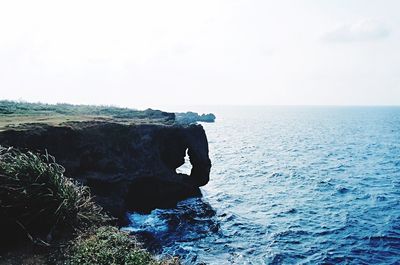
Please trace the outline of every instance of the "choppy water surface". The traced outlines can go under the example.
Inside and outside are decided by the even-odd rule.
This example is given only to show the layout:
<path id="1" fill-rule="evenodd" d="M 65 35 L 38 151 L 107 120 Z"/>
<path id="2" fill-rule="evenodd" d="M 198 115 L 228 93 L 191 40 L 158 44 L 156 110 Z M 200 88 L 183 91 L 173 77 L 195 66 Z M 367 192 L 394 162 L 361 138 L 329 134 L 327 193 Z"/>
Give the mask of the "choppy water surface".
<path id="1" fill-rule="evenodd" d="M 238 108 L 205 109 L 217 113 L 216 124 L 204 124 L 209 139 L 210 153 L 213 164 L 210 184 L 202 188 L 203 197 L 190 199 L 182 202 L 174 209 L 156 209 L 150 215 L 130 214 L 132 223 L 129 229 L 141 236 L 154 251 L 163 254 L 180 255 L 185 264 L 318 264 L 322 263 L 365 264 L 400 264 L 400 108 L 268 107 L 236 107 Z"/>

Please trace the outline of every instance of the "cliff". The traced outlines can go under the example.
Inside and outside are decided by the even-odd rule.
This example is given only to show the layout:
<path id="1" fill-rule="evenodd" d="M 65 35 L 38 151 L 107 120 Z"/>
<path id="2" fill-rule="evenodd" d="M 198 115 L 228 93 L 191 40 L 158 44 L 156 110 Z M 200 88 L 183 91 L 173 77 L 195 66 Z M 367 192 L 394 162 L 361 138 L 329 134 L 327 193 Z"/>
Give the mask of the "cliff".
<path id="1" fill-rule="evenodd" d="M 0 145 L 9 146 L 43 152 L 47 152 L 56 157 L 56 161 L 65 167 L 65 175 L 77 179 L 90 187 L 99 204 L 116 217 L 122 217 L 126 210 L 147 211 L 156 207 L 166 207 L 174 205 L 177 201 L 187 197 L 200 194 L 199 187 L 206 184 L 209 180 L 211 164 L 208 154 L 208 144 L 205 132 L 201 125 L 190 125 L 186 126 L 164 123 L 143 123 L 139 124 L 108 121 L 90 120 L 92 121 L 68 122 L 57 124 L 42 123 L 28 124 L 14 128 L 8 128 L 0 132 Z M 186 151 L 189 156 L 192 167 L 190 175 L 176 173 L 176 169 L 183 164 Z"/>

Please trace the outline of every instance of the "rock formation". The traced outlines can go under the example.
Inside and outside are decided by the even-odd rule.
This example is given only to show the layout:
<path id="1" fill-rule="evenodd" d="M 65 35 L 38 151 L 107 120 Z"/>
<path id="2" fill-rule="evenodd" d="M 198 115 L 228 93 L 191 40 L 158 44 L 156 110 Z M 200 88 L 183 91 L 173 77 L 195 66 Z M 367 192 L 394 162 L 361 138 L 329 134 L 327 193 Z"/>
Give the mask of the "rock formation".
<path id="1" fill-rule="evenodd" d="M 216 117 L 215 115 L 211 113 L 207 114 L 203 114 L 199 115 L 198 113 L 192 112 L 186 112 L 184 113 L 175 113 L 175 121 L 181 124 L 190 124 L 198 122 L 210 122 L 210 123 L 215 121 Z"/>
<path id="2" fill-rule="evenodd" d="M 114 216 L 122 217 L 126 210 L 132 210 L 147 211 L 156 207 L 165 207 L 172 206 L 179 200 L 192 196 L 200 194 L 199 187 L 206 184 L 209 180 L 211 162 L 208 155 L 208 144 L 205 132 L 201 125 L 192 125 L 184 126 L 161 124 L 126 124 L 96 121 L 86 122 L 68 122 L 57 126 L 42 124 L 27 125 L 23 128 L 5 130 L 0 132 L 0 145 L 10 146 L 48 153 L 55 156 L 57 162 L 65 167 L 65 175 L 76 179 L 90 187 L 98 202 Z M 176 173 L 176 169 L 183 164 L 187 152 L 192 166 L 190 175 Z"/>

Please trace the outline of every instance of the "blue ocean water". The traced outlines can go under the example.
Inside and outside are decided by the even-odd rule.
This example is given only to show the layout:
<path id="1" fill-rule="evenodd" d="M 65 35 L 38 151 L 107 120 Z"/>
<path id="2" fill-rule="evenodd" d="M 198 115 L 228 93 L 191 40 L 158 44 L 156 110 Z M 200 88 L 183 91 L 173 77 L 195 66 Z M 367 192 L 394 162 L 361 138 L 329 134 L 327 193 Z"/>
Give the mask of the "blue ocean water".
<path id="1" fill-rule="evenodd" d="M 208 136 L 211 157 L 213 164 L 210 183 L 202 188 L 203 197 L 189 199 L 179 203 L 175 209 L 156 209 L 151 214 L 143 215 L 136 213 L 129 214 L 131 225 L 127 228 L 142 238 L 151 249 L 162 255 L 180 255 L 184 264 L 400 264 L 400 108 L 390 107 L 227 107 L 206 110 L 217 114 L 217 123 L 203 125 Z"/>

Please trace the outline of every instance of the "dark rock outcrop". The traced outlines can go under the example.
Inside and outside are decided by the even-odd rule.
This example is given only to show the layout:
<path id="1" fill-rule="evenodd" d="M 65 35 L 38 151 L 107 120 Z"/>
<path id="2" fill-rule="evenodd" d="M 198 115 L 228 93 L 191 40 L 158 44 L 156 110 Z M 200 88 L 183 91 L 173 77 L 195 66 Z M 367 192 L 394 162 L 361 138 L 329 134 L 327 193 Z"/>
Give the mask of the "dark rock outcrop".
<path id="1" fill-rule="evenodd" d="M 198 122 L 215 122 L 216 117 L 215 115 L 211 113 L 207 114 L 203 114 L 199 115 L 198 113 L 192 112 L 186 112 L 184 113 L 175 113 L 175 121 L 180 124 L 190 124 Z"/>
<path id="2" fill-rule="evenodd" d="M 7 130 L 0 132 L 0 145 L 11 146 L 42 152 L 47 152 L 56 157 L 56 161 L 66 168 L 65 175 L 77 179 L 90 187 L 98 202 L 114 216 L 122 217 L 126 210 L 133 210 L 146 211 L 156 207 L 165 207 L 172 206 L 179 200 L 200 194 L 199 187 L 206 184 L 209 180 L 211 164 L 208 154 L 208 144 L 205 132 L 201 125 L 184 126 L 155 124 L 128 125 L 117 123 L 93 122 L 82 122 L 66 123 L 59 126 L 53 126 L 42 124 L 36 124 L 28 126 L 21 130 Z M 183 164 L 186 151 L 189 156 L 192 167 L 190 175 L 176 173 L 176 169 Z"/>

